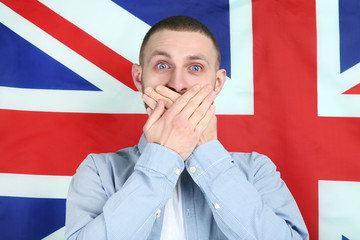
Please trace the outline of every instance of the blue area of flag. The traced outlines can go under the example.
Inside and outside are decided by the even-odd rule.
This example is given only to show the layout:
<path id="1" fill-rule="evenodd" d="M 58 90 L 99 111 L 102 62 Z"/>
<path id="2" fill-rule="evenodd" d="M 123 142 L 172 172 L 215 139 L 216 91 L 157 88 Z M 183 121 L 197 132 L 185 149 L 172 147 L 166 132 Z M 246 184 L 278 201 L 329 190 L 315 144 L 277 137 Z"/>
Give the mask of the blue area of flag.
<path id="1" fill-rule="evenodd" d="M 160 20 L 167 17 L 177 15 L 184 15 L 192 17 L 204 23 L 213 33 L 218 41 L 221 52 L 221 68 L 226 69 L 228 77 L 231 77 L 231 62 L 230 37 L 229 0 L 214 0 L 200 1 L 194 0 L 180 1 L 154 0 L 144 0 L 130 1 L 112 0 L 117 4 L 133 14 L 134 15 L 151 26 Z M 149 14 L 150 11 L 153 14 Z"/>
<path id="2" fill-rule="evenodd" d="M 0 23 L 0 86 L 20 88 L 43 89 L 66 90 L 76 90 L 97 91 L 101 91 L 101 90 L 80 76 L 57 61 L 27 41 L 15 33 L 4 25 Z"/>
<path id="3" fill-rule="evenodd" d="M 360 2 L 357 0 L 339 0 L 339 18 L 340 40 L 340 68 L 341 73 L 347 70 L 355 65 L 360 62 Z"/>
<path id="4" fill-rule="evenodd" d="M 342 240 L 351 240 L 349 239 L 342 235 Z"/>
<path id="5" fill-rule="evenodd" d="M 0 196 L 0 239 L 13 240 L 38 240 L 47 236 L 61 228 L 65 225 L 65 211 L 66 199 L 52 199 L 34 198 L 8 197 Z"/>

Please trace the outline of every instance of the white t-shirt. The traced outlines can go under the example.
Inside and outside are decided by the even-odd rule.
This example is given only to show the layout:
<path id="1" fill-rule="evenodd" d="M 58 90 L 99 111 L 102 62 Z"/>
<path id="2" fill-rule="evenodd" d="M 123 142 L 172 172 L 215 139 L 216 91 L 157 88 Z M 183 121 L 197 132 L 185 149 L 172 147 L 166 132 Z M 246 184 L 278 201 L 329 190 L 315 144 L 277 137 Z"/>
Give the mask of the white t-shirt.
<path id="1" fill-rule="evenodd" d="M 165 207 L 164 216 L 160 240 L 186 240 L 185 236 L 183 220 L 182 207 L 181 193 L 181 189 L 180 178 L 175 187 L 171 198 L 167 202 Z"/>

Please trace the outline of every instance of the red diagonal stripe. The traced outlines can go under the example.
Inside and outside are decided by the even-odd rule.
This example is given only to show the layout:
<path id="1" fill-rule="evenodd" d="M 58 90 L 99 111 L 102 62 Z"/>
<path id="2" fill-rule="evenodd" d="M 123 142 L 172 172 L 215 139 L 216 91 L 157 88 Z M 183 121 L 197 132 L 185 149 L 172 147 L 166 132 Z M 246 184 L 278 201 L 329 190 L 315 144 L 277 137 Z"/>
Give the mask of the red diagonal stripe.
<path id="1" fill-rule="evenodd" d="M 59 41 L 100 68 L 101 69 L 130 88 L 136 90 L 131 77 L 131 71 L 132 63 L 87 33 L 39 2 L 34 0 L 1 0 L 4 4 L 23 17 L 46 32 Z"/>
<path id="2" fill-rule="evenodd" d="M 360 94 L 360 84 L 357 85 L 351 88 L 343 93 L 341 94 Z"/>

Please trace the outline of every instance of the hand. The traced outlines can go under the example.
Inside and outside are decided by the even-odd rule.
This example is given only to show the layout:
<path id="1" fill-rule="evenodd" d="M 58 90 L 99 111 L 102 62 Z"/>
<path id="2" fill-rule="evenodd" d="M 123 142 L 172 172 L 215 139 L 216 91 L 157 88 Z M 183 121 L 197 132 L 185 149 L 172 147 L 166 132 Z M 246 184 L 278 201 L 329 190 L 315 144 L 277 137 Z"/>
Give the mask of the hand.
<path id="1" fill-rule="evenodd" d="M 159 99 L 157 104 L 153 110 L 148 107 L 149 118 L 144 127 L 144 132 L 146 137 L 149 142 L 157 143 L 176 152 L 185 160 L 193 151 L 199 142 L 200 138 L 214 116 L 215 108 L 212 104 L 216 95 L 209 84 L 200 90 L 200 86 L 196 85 L 175 100 L 168 110 L 165 109 L 165 102 L 163 99 Z"/>
<path id="2" fill-rule="evenodd" d="M 213 115 L 207 127 L 204 131 L 200 138 L 198 143 L 196 147 L 200 146 L 200 145 L 210 141 L 213 140 L 217 139 L 217 119 L 215 115 Z"/>
<path id="3" fill-rule="evenodd" d="M 156 87 L 156 89 L 149 87 L 146 88 L 143 95 L 142 94 L 142 98 L 145 104 L 152 110 L 153 110 L 160 99 L 164 101 L 166 109 L 170 108 L 173 103 L 181 96 L 180 94 L 164 86 L 160 86 L 162 85 Z"/>
<path id="4" fill-rule="evenodd" d="M 148 114 L 151 114 L 151 112 L 155 107 L 159 100 L 161 99 L 164 101 L 165 107 L 166 109 L 170 108 L 173 103 L 181 96 L 180 94 L 164 86 L 157 86 L 156 89 L 150 88 L 151 87 L 146 88 L 142 98 L 145 103 L 148 107 L 147 112 L 148 110 Z M 208 126 L 204 131 L 202 135 L 199 140 L 198 144 L 195 146 L 197 147 L 200 145 L 209 141 L 217 139 L 217 119 L 215 115 L 214 114 Z"/>

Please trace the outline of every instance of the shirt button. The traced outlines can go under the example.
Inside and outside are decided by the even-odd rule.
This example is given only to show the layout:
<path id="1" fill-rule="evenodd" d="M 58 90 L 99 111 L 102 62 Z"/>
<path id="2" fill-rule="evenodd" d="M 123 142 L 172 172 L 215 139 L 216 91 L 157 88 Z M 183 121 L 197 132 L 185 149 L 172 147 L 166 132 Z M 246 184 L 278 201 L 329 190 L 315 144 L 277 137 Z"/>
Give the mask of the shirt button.
<path id="1" fill-rule="evenodd" d="M 175 171 L 175 174 L 178 175 L 181 173 L 180 169 L 177 168 Z"/>
<path id="2" fill-rule="evenodd" d="M 158 209 L 156 212 L 156 218 L 159 218 L 161 214 L 161 209 Z"/>
<path id="3" fill-rule="evenodd" d="M 219 209 L 220 207 L 221 206 L 217 203 L 215 203 L 214 206 L 215 209 Z"/>
<path id="4" fill-rule="evenodd" d="M 191 173 L 195 173 L 196 171 L 196 167 L 192 166 L 191 168 L 190 166 L 190 171 Z"/>

